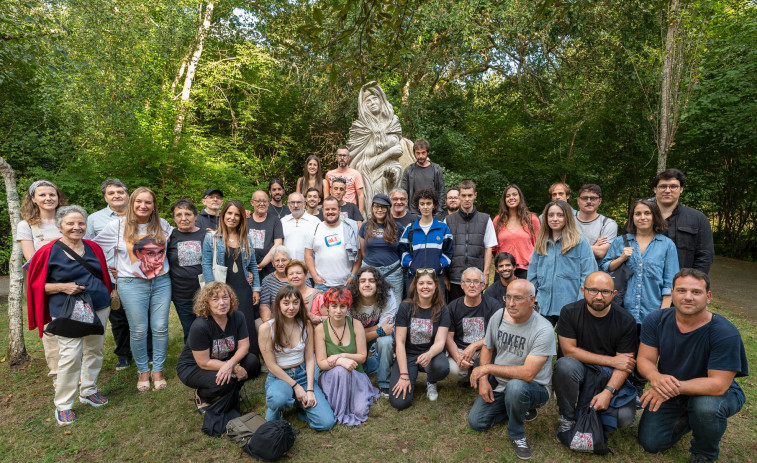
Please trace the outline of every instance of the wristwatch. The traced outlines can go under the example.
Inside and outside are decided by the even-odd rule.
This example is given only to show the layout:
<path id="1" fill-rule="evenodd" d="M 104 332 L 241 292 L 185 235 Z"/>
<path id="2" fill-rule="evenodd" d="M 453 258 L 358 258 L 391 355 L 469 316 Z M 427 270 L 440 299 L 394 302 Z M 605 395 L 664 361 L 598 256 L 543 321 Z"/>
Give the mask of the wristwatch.
<path id="1" fill-rule="evenodd" d="M 603 388 L 609 391 L 610 391 L 613 396 L 617 393 L 617 390 L 614 388 L 610 386 L 606 386 Z"/>

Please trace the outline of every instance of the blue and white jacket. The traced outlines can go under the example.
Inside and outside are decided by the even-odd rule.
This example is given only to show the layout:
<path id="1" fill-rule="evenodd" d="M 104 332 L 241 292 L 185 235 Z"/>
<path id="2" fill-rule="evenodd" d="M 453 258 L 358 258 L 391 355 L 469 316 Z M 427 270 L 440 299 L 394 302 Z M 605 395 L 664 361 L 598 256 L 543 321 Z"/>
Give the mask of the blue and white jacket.
<path id="1" fill-rule="evenodd" d="M 454 249 L 453 244 L 453 236 L 447 225 L 434 219 L 427 235 L 419 224 L 420 217 L 405 229 L 400 240 L 399 247 L 401 254 L 402 267 L 409 269 L 409 276 L 412 278 L 418 269 L 431 268 L 435 270 L 437 275 L 441 276 L 443 269 L 450 265 Z M 409 242 L 412 237 L 412 243 Z"/>

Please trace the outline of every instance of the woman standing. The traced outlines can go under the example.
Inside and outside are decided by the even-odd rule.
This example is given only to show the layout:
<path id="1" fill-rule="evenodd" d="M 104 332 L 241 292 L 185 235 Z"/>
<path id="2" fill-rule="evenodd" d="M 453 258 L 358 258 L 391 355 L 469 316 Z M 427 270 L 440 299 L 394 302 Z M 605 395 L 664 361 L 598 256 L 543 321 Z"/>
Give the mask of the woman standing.
<path id="1" fill-rule="evenodd" d="M 204 287 L 197 295 L 194 308 L 197 318 L 192 324 L 188 339 L 177 363 L 177 376 L 187 386 L 195 389 L 195 404 L 201 414 L 214 398 L 223 396 L 231 391 L 236 384 L 257 377 L 260 372 L 260 361 L 255 354 L 249 353 L 250 339 L 244 317 L 237 311 L 239 302 L 232 289 L 224 283 L 212 282 Z"/>
<path id="2" fill-rule="evenodd" d="M 103 327 L 107 324 L 112 286 L 105 257 L 100 247 L 93 242 L 85 239 L 87 213 L 79 206 L 65 206 L 57 210 L 56 223 L 62 235 L 60 239 L 44 246 L 33 256 L 29 270 L 27 299 L 30 328 L 38 327 L 42 336 L 42 325 L 59 316 L 69 297 L 86 291 L 91 298 L 94 311 Z M 57 382 L 55 393 L 55 418 L 59 425 L 72 424 L 76 418 L 72 409 L 79 382 L 79 402 L 97 407 L 107 404 L 109 400 L 98 392 L 97 381 L 102 366 L 104 335 L 89 335 L 82 337 L 55 336 L 59 350 Z"/>
<path id="3" fill-rule="evenodd" d="M 580 287 L 590 273 L 598 270 L 589 242 L 582 237 L 576 225 L 574 216 L 567 202 L 560 200 L 548 203 L 542 216 L 542 222 L 528 270 L 527 278 L 536 288 L 536 299 L 541 309 L 540 314 L 546 318 L 555 326 L 563 306 L 581 299 Z"/>
<path id="4" fill-rule="evenodd" d="M 403 293 L 403 279 L 400 258 L 399 243 L 402 233 L 390 213 L 391 201 L 387 195 L 378 192 L 373 198 L 370 217 L 360 228 L 359 237 L 364 264 L 377 268 L 392 287 L 396 301 L 400 300 Z"/>
<path id="5" fill-rule="evenodd" d="M 670 307 L 674 275 L 679 271 L 679 266 L 676 247 L 672 240 L 662 234 L 668 227 L 655 201 L 639 200 L 630 209 L 627 228 L 629 233 L 625 235 L 629 246 L 624 245 L 623 235 L 619 236 L 614 240 L 601 264 L 603 270 L 613 272 L 625 263 L 633 270 L 632 275 L 629 279 L 622 306 L 641 324 L 648 314 L 657 309 Z"/>
<path id="6" fill-rule="evenodd" d="M 493 250 L 495 256 L 502 252 L 507 252 L 515 256 L 516 262 L 515 274 L 517 278 L 527 278 L 527 272 L 534 248 L 537 236 L 540 230 L 539 218 L 528 210 L 526 202 L 521 190 L 517 185 L 511 184 L 504 189 L 500 202 L 500 208 L 498 214 L 493 221 L 497 235 L 498 244 Z"/>
<path id="7" fill-rule="evenodd" d="M 287 248 L 281 244 L 271 249 L 271 254 L 272 258 L 271 262 L 274 268 L 274 272 L 268 275 L 262 280 L 260 302 L 260 318 L 264 323 L 272 318 L 271 307 L 274 299 L 280 288 L 288 284 L 286 272 L 286 268 L 291 259 Z"/>
<path id="8" fill-rule="evenodd" d="M 397 314 L 395 328 L 396 350 L 396 360 L 392 368 L 390 381 L 391 389 L 389 400 L 391 405 L 398 410 L 407 409 L 411 404 L 415 389 L 415 382 L 419 371 L 427 372 L 427 396 L 430 401 L 435 401 L 439 398 L 435 383 L 449 375 L 449 363 L 443 351 L 450 323 L 449 311 L 443 301 L 437 276 L 433 269 L 418 269 L 409 289 L 410 298 L 400 304 Z"/>
<path id="9" fill-rule="evenodd" d="M 214 232 L 209 232 L 205 237 L 202 250 L 202 264 L 204 280 L 206 284 L 214 281 L 214 267 L 225 267 L 226 276 L 225 281 L 234 291 L 239 301 L 239 310 L 244 315 L 249 333 L 256 333 L 255 321 L 257 317 L 253 306 L 259 303 L 260 283 L 254 250 L 250 242 L 243 205 L 239 201 L 229 200 L 224 205 L 221 211 L 218 230 Z M 257 343 L 251 342 L 251 351 L 257 355 L 259 351 Z"/>
<path id="10" fill-rule="evenodd" d="M 262 355 L 269 371 L 265 384 L 267 410 L 266 421 L 281 420 L 284 410 L 293 406 L 296 400 L 301 408 L 300 417 L 304 416 L 310 427 L 317 431 L 327 431 L 334 426 L 336 419 L 322 391 L 315 380 L 313 329 L 307 320 L 301 294 L 291 284 L 281 288 L 274 301 L 273 310 L 273 318 L 261 326 L 258 333 Z"/>
<path id="11" fill-rule="evenodd" d="M 168 342 L 168 324 L 171 296 L 171 285 L 169 273 L 169 262 L 164 259 L 167 241 L 173 230 L 167 221 L 159 217 L 156 205 L 156 197 L 153 191 L 145 187 L 139 187 L 131 194 L 125 218 L 111 221 L 94 240 L 105 252 L 114 251 L 118 278 L 118 291 L 130 326 L 130 344 L 137 366 L 139 376 L 137 384 L 138 391 L 149 391 L 151 378 L 156 391 L 168 387 L 163 375 Z M 153 353 L 153 370 L 151 374 L 148 362 L 146 335 L 148 329 L 152 331 Z"/>
<path id="12" fill-rule="evenodd" d="M 302 194 L 304 199 L 309 188 L 314 188 L 318 190 L 320 198 L 325 198 L 324 192 L 329 193 L 329 181 L 324 177 L 320 159 L 315 155 L 309 155 L 306 159 L 303 177 L 298 178 L 296 185 L 296 192 Z"/>
<path id="13" fill-rule="evenodd" d="M 20 244 L 25 261 L 29 262 L 36 251 L 49 242 L 61 237 L 61 233 L 56 225 L 55 214 L 59 207 L 66 205 L 66 200 L 61 191 L 55 184 L 46 180 L 36 180 L 29 188 L 23 198 L 21 209 L 21 220 L 17 226 L 16 240 Z M 48 366 L 48 377 L 52 378 L 55 387 L 59 357 L 59 348 L 56 337 L 45 333 L 42 337 L 42 341 L 46 362 Z"/>
<path id="14" fill-rule="evenodd" d="M 167 256 L 169 263 L 173 303 L 182 326 L 185 344 L 186 343 L 190 328 L 196 317 L 193 309 L 195 293 L 200 290 L 199 277 L 202 273 L 202 245 L 206 232 L 196 226 L 197 210 L 191 201 L 183 199 L 174 203 L 170 208 L 177 228 L 172 231 L 167 248 Z"/>
<path id="15" fill-rule="evenodd" d="M 350 292 L 342 287 L 334 287 L 326 291 L 324 297 L 328 318 L 314 328 L 317 365 L 321 371 L 318 382 L 339 423 L 354 427 L 366 421 L 370 406 L 379 395 L 379 391 L 372 385 L 362 366 L 367 356 L 365 333 L 361 323 L 354 323 L 347 313 L 353 301 Z"/>

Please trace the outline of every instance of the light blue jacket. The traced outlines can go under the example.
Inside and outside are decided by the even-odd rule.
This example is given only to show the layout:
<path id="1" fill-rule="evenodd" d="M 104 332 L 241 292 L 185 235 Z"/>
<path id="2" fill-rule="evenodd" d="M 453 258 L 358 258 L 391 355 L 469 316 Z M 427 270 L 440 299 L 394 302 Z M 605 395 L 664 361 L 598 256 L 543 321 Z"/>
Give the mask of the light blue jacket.
<path id="1" fill-rule="evenodd" d="M 663 296 L 670 295 L 673 287 L 673 278 L 679 270 L 679 265 L 676 247 L 672 240 L 661 234 L 656 234 L 642 255 L 634 234 L 626 234 L 630 246 L 634 248 L 634 252 L 625 263 L 634 271 L 629 280 L 623 303 L 624 308 L 636 319 L 637 323 L 641 323 L 648 314 L 661 308 Z M 605 257 L 600 264 L 602 270 L 608 271 L 609 263 L 621 256 L 624 246 L 621 234 L 612 243 Z"/>
<path id="2" fill-rule="evenodd" d="M 202 248 L 202 269 L 204 280 L 206 284 L 214 281 L 212 268 L 213 248 L 213 239 L 217 239 L 216 250 L 216 260 L 218 265 L 225 266 L 225 247 L 223 241 L 220 237 L 215 238 L 215 232 L 208 232 L 205 237 Z M 248 256 L 242 247 L 243 272 L 244 270 L 245 279 L 251 271 L 253 275 L 252 292 L 260 292 L 260 282 L 257 264 L 254 251 Z M 250 242 L 250 250 L 254 249 Z"/>
<path id="3" fill-rule="evenodd" d="M 555 244 L 550 239 L 547 244 L 547 255 L 538 254 L 534 251 L 528 268 L 527 279 L 536 287 L 536 299 L 540 306 L 542 316 L 559 316 L 562 308 L 566 305 L 583 298 L 580 292 L 580 288 L 587 276 L 598 269 L 591 247 L 585 238 L 581 237 L 580 243 L 564 254 L 561 251 L 561 241 L 559 237 Z"/>

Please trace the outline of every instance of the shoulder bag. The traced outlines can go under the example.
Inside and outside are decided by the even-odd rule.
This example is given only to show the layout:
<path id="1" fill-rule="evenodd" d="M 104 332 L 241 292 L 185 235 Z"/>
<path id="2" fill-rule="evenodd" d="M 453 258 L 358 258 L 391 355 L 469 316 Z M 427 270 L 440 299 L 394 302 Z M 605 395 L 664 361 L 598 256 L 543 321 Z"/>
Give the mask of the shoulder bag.
<path id="1" fill-rule="evenodd" d="M 217 264 L 217 240 L 218 242 L 217 232 L 212 234 L 213 245 L 212 266 L 212 270 L 214 281 L 225 283 L 227 275 L 227 267 Z M 201 289 L 206 283 L 202 274 L 201 273 L 198 277 Z"/>
<path id="2" fill-rule="evenodd" d="M 622 306 L 627 289 L 628 281 L 633 274 L 633 271 L 628 264 L 628 259 L 623 264 L 614 271 L 610 273 L 614 281 L 614 289 L 618 291 L 612 302 Z M 624 247 L 628 247 L 629 243 L 625 232 L 622 236 Z"/>

